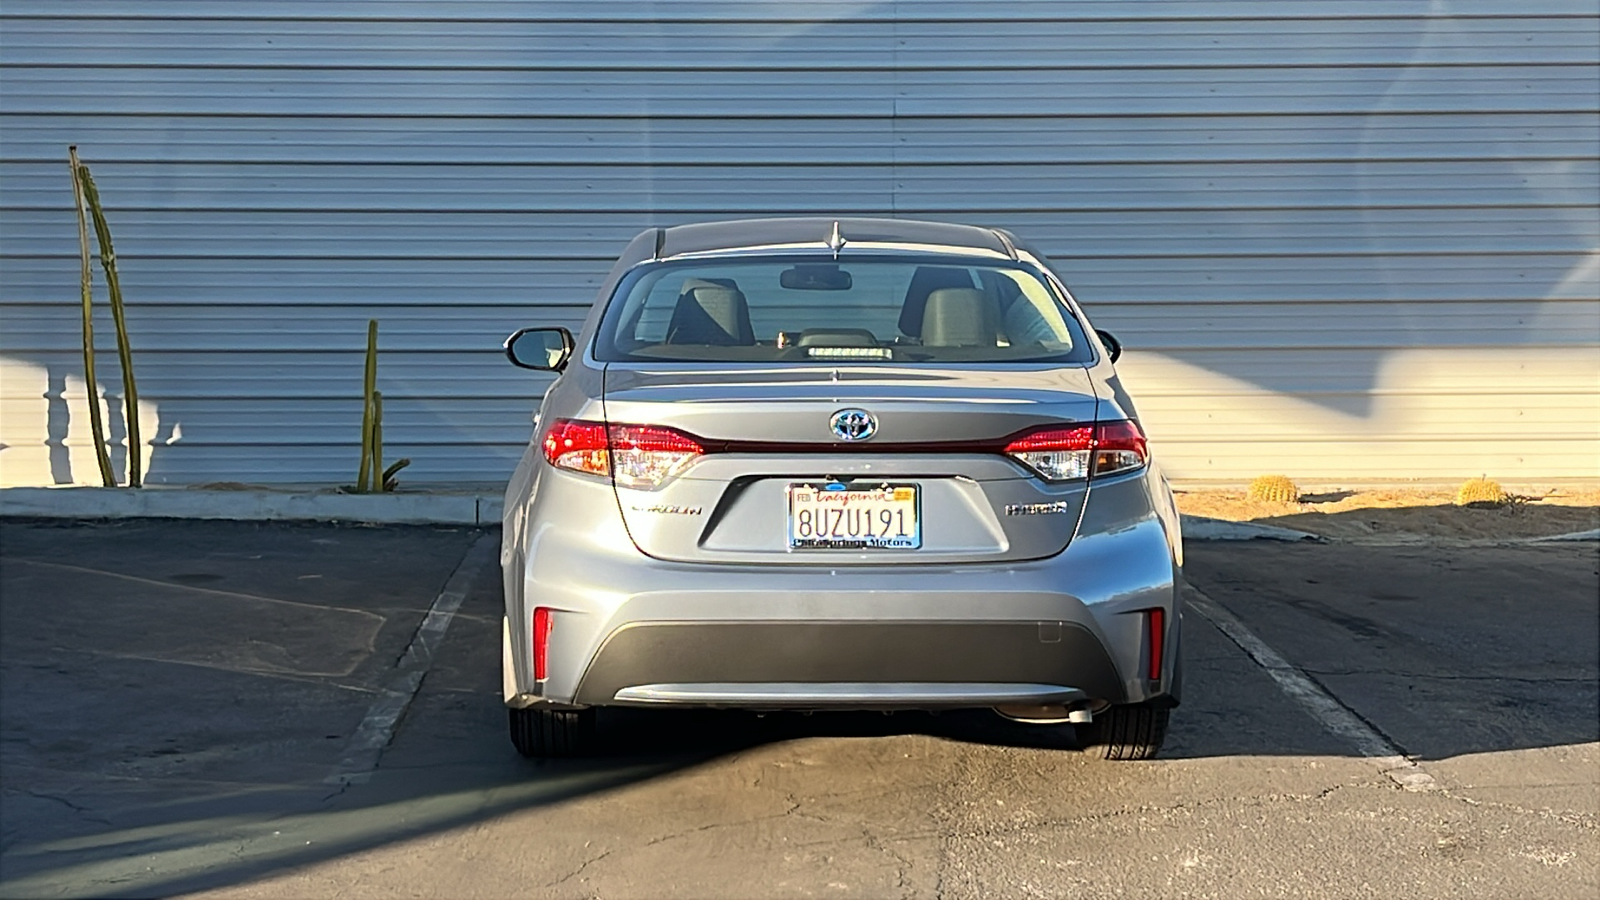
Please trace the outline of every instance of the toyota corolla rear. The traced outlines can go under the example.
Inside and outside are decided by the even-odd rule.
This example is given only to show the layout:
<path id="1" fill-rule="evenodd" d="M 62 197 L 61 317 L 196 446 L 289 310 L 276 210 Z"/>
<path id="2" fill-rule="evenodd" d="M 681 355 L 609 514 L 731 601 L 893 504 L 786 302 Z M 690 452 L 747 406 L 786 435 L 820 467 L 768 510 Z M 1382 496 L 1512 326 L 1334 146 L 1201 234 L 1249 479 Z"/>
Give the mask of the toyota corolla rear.
<path id="1" fill-rule="evenodd" d="M 1015 718 L 1087 724 L 1117 708 L 1161 709 L 1176 702 L 1177 518 L 1138 421 L 1103 351 L 1058 281 L 1029 261 L 920 254 L 862 254 L 846 259 L 775 253 L 650 262 L 629 271 L 577 347 L 541 412 L 534 441 L 507 495 L 506 695 L 519 748 L 543 756 L 578 748 L 577 731 L 557 740 L 548 729 L 576 727 L 593 708 L 614 705 L 899 709 L 990 707 Z"/>

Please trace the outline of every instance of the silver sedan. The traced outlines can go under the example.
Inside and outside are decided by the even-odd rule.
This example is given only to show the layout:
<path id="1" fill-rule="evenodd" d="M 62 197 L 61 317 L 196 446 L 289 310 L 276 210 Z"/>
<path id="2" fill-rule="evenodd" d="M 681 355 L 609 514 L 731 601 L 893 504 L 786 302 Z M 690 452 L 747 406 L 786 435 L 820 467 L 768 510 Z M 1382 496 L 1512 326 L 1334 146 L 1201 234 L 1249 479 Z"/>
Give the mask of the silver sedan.
<path id="1" fill-rule="evenodd" d="M 542 403 L 531 442 L 507 488 L 502 553 L 504 578 L 503 689 L 514 746 L 526 756 L 576 756 L 593 748 L 597 707 L 622 706 L 904 710 L 991 708 L 1012 719 L 1076 729 L 1085 748 L 1109 758 L 1149 758 L 1159 750 L 1180 691 L 1181 541 L 1173 498 L 1112 364 L 1121 350 L 1109 334 L 1095 331 L 1044 257 L 1004 230 L 904 220 L 791 218 L 708 223 L 645 231 L 630 243 L 607 277 L 579 335 L 562 328 L 524 328 L 505 342 L 512 363 L 559 374 Z"/>

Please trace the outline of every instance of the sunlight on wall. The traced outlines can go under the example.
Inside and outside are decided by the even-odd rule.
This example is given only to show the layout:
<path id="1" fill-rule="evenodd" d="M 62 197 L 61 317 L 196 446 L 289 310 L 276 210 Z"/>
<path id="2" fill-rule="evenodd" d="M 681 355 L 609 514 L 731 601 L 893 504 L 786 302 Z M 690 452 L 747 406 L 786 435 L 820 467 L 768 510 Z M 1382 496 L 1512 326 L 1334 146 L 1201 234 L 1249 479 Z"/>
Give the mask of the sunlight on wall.
<path id="1" fill-rule="evenodd" d="M 0 356 L 0 486 L 97 485 L 101 484 L 88 415 L 88 396 L 83 379 L 77 375 L 53 372 L 43 367 Z M 119 481 L 126 482 L 126 429 L 120 396 L 106 397 L 107 385 L 100 383 L 102 417 L 106 427 L 113 470 Z M 159 432 L 160 421 L 156 402 L 140 399 L 139 426 L 147 444 L 142 455 L 146 472 L 160 447 L 147 441 Z"/>
<path id="2" fill-rule="evenodd" d="M 1539 481 L 1600 477 L 1600 352 L 1591 347 L 1534 347 L 1396 350 L 1386 355 L 1365 398 L 1366 415 L 1343 412 L 1312 394 L 1279 393 L 1165 355 L 1130 352 L 1117 366 L 1135 400 L 1161 462 L 1173 480 L 1237 482 L 1270 471 L 1311 480 L 1377 481 L 1395 479 L 1455 480 L 1483 474 L 1502 479 Z M 1537 442 L 1522 438 L 1528 432 L 1542 435 Z"/>

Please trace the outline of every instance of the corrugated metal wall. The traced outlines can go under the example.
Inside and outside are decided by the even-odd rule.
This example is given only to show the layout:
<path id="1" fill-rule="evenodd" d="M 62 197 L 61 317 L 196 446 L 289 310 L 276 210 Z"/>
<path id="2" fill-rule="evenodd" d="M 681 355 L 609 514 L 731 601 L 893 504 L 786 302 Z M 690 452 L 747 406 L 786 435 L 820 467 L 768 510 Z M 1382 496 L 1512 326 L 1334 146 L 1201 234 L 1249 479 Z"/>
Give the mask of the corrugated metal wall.
<path id="1" fill-rule="evenodd" d="M 1276 469 L 1304 479 L 1454 478 L 1486 472 L 1510 480 L 1600 475 L 1600 70 L 1600 15 L 1591 2 L 1468 0 L 1068 0 L 849 2 L 656 2 L 75 0 L 9 0 L 0 11 L 0 476 L 7 484 L 94 480 L 79 373 L 76 239 L 65 156 L 75 142 L 98 178 L 118 243 L 156 482 L 349 482 L 357 460 L 364 322 L 380 318 L 388 458 L 412 457 L 412 483 L 502 480 L 519 454 L 542 381 L 501 362 L 498 340 L 522 324 L 576 324 L 614 253 L 644 225 L 753 214 L 891 214 L 1010 226 L 1050 251 L 1092 314 L 1130 348 L 1122 367 L 1174 476 L 1231 479 Z M 115 355 L 105 352 L 100 375 L 118 412 Z"/>

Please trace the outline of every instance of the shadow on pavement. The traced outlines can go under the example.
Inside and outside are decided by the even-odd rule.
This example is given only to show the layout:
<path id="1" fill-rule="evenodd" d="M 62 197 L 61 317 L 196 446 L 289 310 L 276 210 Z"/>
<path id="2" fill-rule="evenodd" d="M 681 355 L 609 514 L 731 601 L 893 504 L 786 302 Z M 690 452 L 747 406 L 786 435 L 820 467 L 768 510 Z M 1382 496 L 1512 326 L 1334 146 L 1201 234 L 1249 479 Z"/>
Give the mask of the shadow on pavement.
<path id="1" fill-rule="evenodd" d="M 1512 546 L 1438 546 L 1293 545 L 1252 543 L 1191 545 L 1185 566 L 1189 580 L 1243 621 L 1258 636 L 1406 752 L 1419 759 L 1442 759 L 1471 754 L 1585 743 L 1600 740 L 1600 555 L 1594 542 Z"/>
<path id="2" fill-rule="evenodd" d="M 162 896 L 239 884 L 321 861 L 647 782 L 766 745 L 822 738 L 872 739 L 921 734 L 949 744 L 1070 753 L 1077 747 L 1070 728 L 1013 724 L 985 711 L 893 714 L 606 710 L 600 720 L 604 754 L 589 760 L 526 761 L 510 748 L 498 695 L 499 572 L 479 573 L 424 683 L 374 773 L 348 784 L 326 783 L 349 739 L 437 592 L 480 532 L 450 529 L 375 529 L 239 523 L 148 522 L 71 526 L 0 524 L 0 718 L 3 722 L 0 891 L 7 896 Z M 1505 549 L 1254 544 L 1200 544 L 1189 548 L 1190 579 L 1407 752 L 1427 758 L 1596 741 L 1600 653 L 1595 596 L 1600 577 L 1593 544 Z M 1316 725 L 1228 640 L 1192 611 L 1185 621 L 1186 692 L 1163 758 L 1353 755 L 1353 749 Z M 1093 765 L 1062 771 L 1099 779 Z"/>

